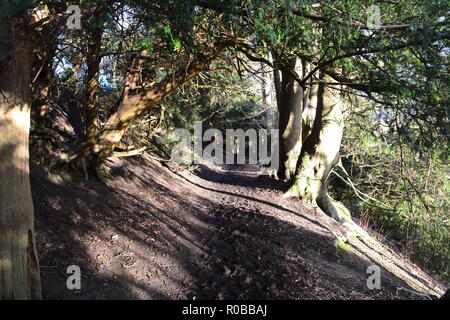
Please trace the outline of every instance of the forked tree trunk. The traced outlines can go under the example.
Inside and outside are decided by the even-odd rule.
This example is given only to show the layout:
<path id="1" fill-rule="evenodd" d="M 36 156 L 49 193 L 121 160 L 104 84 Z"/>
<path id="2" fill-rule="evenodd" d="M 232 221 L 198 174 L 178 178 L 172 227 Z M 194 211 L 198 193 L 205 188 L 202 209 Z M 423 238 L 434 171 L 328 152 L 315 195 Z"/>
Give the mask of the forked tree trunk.
<path id="1" fill-rule="evenodd" d="M 34 218 L 29 176 L 29 135 L 31 94 L 30 90 L 31 78 L 31 60 L 33 48 L 31 35 L 17 22 L 2 20 L 0 24 L 0 299 L 41 299 L 39 268 L 34 238 Z"/>
<path id="2" fill-rule="evenodd" d="M 295 196 L 318 207 L 328 215 L 341 222 L 344 221 L 344 213 L 341 209 L 337 209 L 327 192 L 327 182 L 330 172 L 339 159 L 339 152 L 344 124 L 345 107 L 336 90 L 329 88 L 322 83 L 318 85 L 316 114 L 310 135 L 305 140 L 299 160 L 296 175 L 293 184 L 286 194 L 288 196 Z"/>
<path id="3" fill-rule="evenodd" d="M 180 86 L 197 76 L 200 72 L 209 70 L 209 64 L 227 48 L 224 46 L 218 46 L 212 53 L 200 61 L 191 62 L 188 67 L 184 67 L 161 82 L 136 94 L 125 94 L 122 102 L 117 111 L 112 114 L 98 134 L 94 142 L 84 143 L 75 160 L 82 159 L 87 159 L 91 167 L 98 168 L 109 157 L 112 155 L 115 147 L 120 141 L 133 120 L 144 112 L 153 108 Z"/>
<path id="4" fill-rule="evenodd" d="M 293 78 L 285 67 L 281 69 L 282 78 L 278 101 L 280 140 L 279 148 L 280 164 L 278 172 L 278 177 L 282 179 L 291 180 L 295 173 L 298 158 L 300 154 L 302 146 L 302 124 L 303 94 L 303 90 Z M 300 59 L 292 58 L 289 62 L 289 67 L 301 75 L 303 73 Z"/>

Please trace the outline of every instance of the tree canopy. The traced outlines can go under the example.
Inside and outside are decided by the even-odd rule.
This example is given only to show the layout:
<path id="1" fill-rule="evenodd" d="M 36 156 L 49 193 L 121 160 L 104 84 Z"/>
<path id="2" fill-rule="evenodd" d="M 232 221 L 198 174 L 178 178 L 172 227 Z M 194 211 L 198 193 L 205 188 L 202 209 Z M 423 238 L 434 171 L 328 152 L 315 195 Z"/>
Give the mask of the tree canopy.
<path id="1" fill-rule="evenodd" d="M 393 230 L 401 240 L 409 236 L 409 226 L 413 225 L 417 260 L 448 277 L 448 261 L 444 260 L 449 245 L 448 224 L 448 186 L 449 106 L 448 65 L 449 41 L 448 0 L 335 1 L 287 0 L 113 0 L 96 1 L 76 0 L 5 0 L 0 3 L 0 36 L 4 35 L 0 50 L 0 93 L 4 94 L 0 108 L 27 111 L 22 117 L 32 121 L 32 133 L 51 136 L 45 157 L 50 167 L 62 170 L 73 168 L 87 177 L 94 175 L 107 184 L 111 176 L 106 162 L 109 157 L 123 153 L 128 145 L 148 147 L 162 157 L 169 157 L 174 142 L 168 138 L 170 132 L 179 127 L 192 128 L 195 121 L 204 121 L 204 128 L 267 128 L 268 113 L 280 132 L 277 148 L 281 160 L 278 176 L 289 184 L 285 195 L 298 197 L 342 223 L 352 221 L 350 213 L 368 210 L 373 224 Z M 74 132 L 59 128 L 50 114 L 63 105 L 72 116 Z M 10 86 L 14 81 L 32 92 L 17 92 Z M 21 141 L 27 144 L 28 128 L 23 128 L 26 135 Z M 27 208 L 27 215 L 32 222 L 32 209 Z M 22 67 L 23 77 L 13 73 Z M 429 232 L 429 238 L 421 240 L 421 234 Z M 14 121 L 5 118 L 14 131 Z M 31 249 L 23 244 L 23 255 Z M 24 159 L 12 159 L 10 163 L 19 163 Z"/>

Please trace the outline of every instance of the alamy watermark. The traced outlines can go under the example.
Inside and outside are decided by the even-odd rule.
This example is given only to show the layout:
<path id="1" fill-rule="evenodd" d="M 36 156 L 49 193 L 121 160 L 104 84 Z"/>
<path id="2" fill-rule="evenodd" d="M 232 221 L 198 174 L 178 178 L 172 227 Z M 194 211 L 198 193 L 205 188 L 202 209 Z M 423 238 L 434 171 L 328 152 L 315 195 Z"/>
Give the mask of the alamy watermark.
<path id="1" fill-rule="evenodd" d="M 263 174 L 269 174 L 267 169 L 278 169 L 279 161 L 278 151 L 279 129 L 273 129 L 269 130 L 265 129 L 248 129 L 244 131 L 243 129 L 226 129 L 225 137 L 219 129 L 211 128 L 203 132 L 203 128 L 201 120 L 194 122 L 194 131 L 193 136 L 188 129 L 176 129 L 173 133 L 172 138 L 176 143 L 175 147 L 172 149 L 171 160 L 178 164 L 198 164 L 202 161 L 210 162 L 217 165 L 228 164 L 249 164 L 260 165 Z M 204 142 L 209 143 L 204 147 Z"/>
<path id="2" fill-rule="evenodd" d="M 381 270 L 379 266 L 375 265 L 370 265 L 367 269 L 366 273 L 371 275 L 367 278 L 366 284 L 368 289 L 372 290 L 381 288 Z"/>
<path id="3" fill-rule="evenodd" d="M 68 267 L 66 272 L 67 274 L 71 274 L 68 278 L 66 282 L 66 285 L 69 290 L 80 290 L 81 288 L 81 270 L 79 266 L 75 265 L 72 265 Z"/>
<path id="4" fill-rule="evenodd" d="M 379 30 L 380 29 L 382 25 L 381 20 L 381 11 L 379 6 L 375 5 L 371 5 L 366 9 L 367 19 L 366 24 L 369 29 Z"/>
<path id="5" fill-rule="evenodd" d="M 379 6 L 375 5 L 370 5 L 366 10 L 367 17 L 366 26 L 370 29 L 376 30 L 380 29 L 382 25 L 381 18 L 381 10 Z M 77 5 L 70 5 L 67 9 L 67 11 L 70 15 L 67 20 L 66 24 L 67 28 L 72 30 L 75 29 L 81 29 L 81 8 Z"/>
<path id="6" fill-rule="evenodd" d="M 70 15 L 67 20 L 66 23 L 67 28 L 72 30 L 75 29 L 81 29 L 81 10 L 79 6 L 77 5 L 70 5 L 67 9 L 67 13 L 71 14 Z"/>

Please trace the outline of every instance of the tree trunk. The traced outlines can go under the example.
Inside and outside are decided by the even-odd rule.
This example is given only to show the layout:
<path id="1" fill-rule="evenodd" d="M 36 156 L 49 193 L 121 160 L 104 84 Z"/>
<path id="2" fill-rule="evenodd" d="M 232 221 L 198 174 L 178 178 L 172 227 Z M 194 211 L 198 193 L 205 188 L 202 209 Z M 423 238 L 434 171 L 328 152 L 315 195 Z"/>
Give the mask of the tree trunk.
<path id="1" fill-rule="evenodd" d="M 122 102 L 117 111 L 112 114 L 98 134 L 94 142 L 84 143 L 76 159 L 86 159 L 92 167 L 97 168 L 109 157 L 112 155 L 115 147 L 120 141 L 133 120 L 144 112 L 153 108 L 180 86 L 197 76 L 200 72 L 209 70 L 209 64 L 227 48 L 218 45 L 211 54 L 200 61 L 191 62 L 188 67 L 184 67 L 161 82 L 141 92 L 133 94 L 125 94 Z"/>
<path id="2" fill-rule="evenodd" d="M 304 93 L 303 109 L 302 114 L 302 138 L 303 144 L 307 138 L 311 133 L 313 126 L 317 110 L 317 102 L 318 88 L 318 84 L 314 82 L 312 78 L 310 78 Z M 309 74 L 311 67 L 310 63 L 304 62 L 304 68 L 305 74 Z"/>
<path id="3" fill-rule="evenodd" d="M 275 121 L 276 119 L 274 109 L 273 110 L 274 104 L 274 84 L 275 80 L 272 80 L 272 76 L 271 73 L 267 72 L 266 67 L 262 62 L 260 65 L 261 70 L 263 70 L 262 81 L 260 81 L 261 86 L 262 102 L 262 106 L 265 111 L 265 117 L 266 121 L 265 126 L 268 130 L 274 129 L 276 125 Z"/>
<path id="4" fill-rule="evenodd" d="M 53 73 L 52 62 L 56 49 L 54 45 L 44 43 L 36 49 L 33 57 L 32 72 L 32 77 L 33 81 L 32 86 L 32 106 L 33 118 L 39 127 L 45 127 L 48 125 L 47 120 L 47 116 L 50 109 L 50 103 L 52 99 L 52 89 Z M 52 33 L 46 30 L 45 33 L 47 39 L 56 39 Z"/>
<path id="5" fill-rule="evenodd" d="M 31 59 L 33 52 L 32 36 L 16 19 L 16 22 L 4 20 L 0 22 L 0 299 L 41 299 L 39 268 L 34 238 L 35 234 L 33 207 L 29 177 L 29 137 L 31 94 Z"/>
<path id="6" fill-rule="evenodd" d="M 318 87 L 316 113 L 312 129 L 310 134 L 305 140 L 299 160 L 297 170 L 293 184 L 286 194 L 288 196 L 295 196 L 318 207 L 328 215 L 341 222 L 344 220 L 345 209 L 337 209 L 327 192 L 327 182 L 330 172 L 339 159 L 339 152 L 341 140 L 343 132 L 345 110 L 343 101 L 339 97 L 339 93 L 321 83 Z M 326 79 L 322 75 L 320 79 Z"/>
<path id="7" fill-rule="evenodd" d="M 278 177 L 282 179 L 291 180 L 295 173 L 297 161 L 301 151 L 302 143 L 302 122 L 303 96 L 303 90 L 289 73 L 287 67 L 302 74 L 301 60 L 293 58 L 288 62 L 289 66 L 281 68 L 282 79 L 278 102 L 279 118 L 280 142 L 279 147 L 280 165 L 278 173 Z"/>
<path id="8" fill-rule="evenodd" d="M 280 70 L 276 68 L 273 71 L 274 84 L 276 97 L 277 104 L 280 104 L 281 102 L 281 79 Z"/>
<path id="9" fill-rule="evenodd" d="M 101 21 L 102 17 L 102 12 L 99 8 L 95 12 L 91 20 L 90 26 L 88 28 L 88 48 L 86 60 L 87 64 L 86 100 L 86 115 L 85 140 L 89 143 L 94 143 L 99 131 L 99 126 L 98 111 L 100 102 L 99 101 L 99 87 L 100 89 L 99 81 L 101 57 L 101 49 L 103 30 L 103 25 Z"/>

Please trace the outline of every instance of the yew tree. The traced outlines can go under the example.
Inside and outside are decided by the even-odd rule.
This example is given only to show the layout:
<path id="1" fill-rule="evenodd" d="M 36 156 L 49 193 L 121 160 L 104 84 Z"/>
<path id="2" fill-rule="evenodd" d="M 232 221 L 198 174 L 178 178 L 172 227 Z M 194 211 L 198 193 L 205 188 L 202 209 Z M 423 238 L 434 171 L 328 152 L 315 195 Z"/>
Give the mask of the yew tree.
<path id="1" fill-rule="evenodd" d="M 267 1 L 263 3 L 249 0 L 230 3 L 218 1 L 208 2 L 208 7 L 213 10 L 238 17 L 233 22 L 251 29 L 253 36 L 236 48 L 249 60 L 263 62 L 273 67 L 276 73 L 278 105 L 280 116 L 280 176 L 291 181 L 291 187 L 285 195 L 298 197 L 319 207 L 327 214 L 343 222 L 349 211 L 328 196 L 327 187 L 328 178 L 332 168 L 340 162 L 339 150 L 347 116 L 352 110 L 352 98 L 359 96 L 377 106 L 391 110 L 392 117 L 397 119 L 414 118 L 424 135 L 418 137 L 424 147 L 431 137 L 445 143 L 448 131 L 448 88 L 446 84 L 449 31 L 447 18 L 448 4 L 444 1 L 394 1 L 378 3 L 374 1 Z"/>

